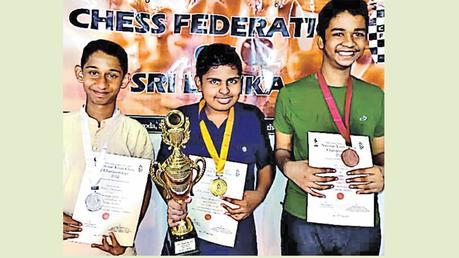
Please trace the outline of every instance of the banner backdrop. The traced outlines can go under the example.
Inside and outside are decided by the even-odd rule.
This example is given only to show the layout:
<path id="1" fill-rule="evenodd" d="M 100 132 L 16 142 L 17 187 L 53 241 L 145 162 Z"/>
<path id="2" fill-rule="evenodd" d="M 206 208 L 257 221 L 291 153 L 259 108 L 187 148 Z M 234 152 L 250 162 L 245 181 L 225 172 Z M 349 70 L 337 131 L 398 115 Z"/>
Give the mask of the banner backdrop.
<path id="1" fill-rule="evenodd" d="M 74 66 L 79 64 L 82 50 L 89 41 L 101 38 L 115 41 L 126 49 L 129 56 L 129 71 L 133 79 L 128 87 L 120 92 L 117 103 L 122 112 L 138 120 L 152 133 L 159 133 L 159 120 L 170 110 L 180 106 L 197 102 L 201 97 L 194 83 L 195 56 L 201 46 L 212 43 L 226 43 L 235 47 L 243 61 L 243 73 L 241 102 L 257 105 L 265 114 L 269 133 L 273 131 L 272 122 L 278 90 L 287 84 L 319 70 L 322 59 L 317 43 L 316 29 L 318 12 L 326 4 L 325 0 L 161 0 L 65 0 L 63 20 L 64 28 L 64 111 L 76 110 L 84 103 L 85 95 L 81 85 L 75 79 Z M 384 89 L 384 4 L 382 0 L 370 0 L 369 5 L 370 25 L 368 38 L 369 43 L 363 55 L 353 66 L 351 74 Z M 280 255 L 279 231 L 280 203 L 283 198 L 285 179 L 279 173 L 264 204 L 268 207 L 263 214 L 263 204 L 256 211 L 260 255 Z M 156 203 L 161 201 L 156 192 L 151 205 L 159 205 L 149 210 L 143 224 L 150 223 L 155 227 L 146 226 L 148 230 L 139 232 L 137 242 L 139 254 L 158 255 L 162 243 L 165 218 L 157 219 L 158 214 L 165 214 L 164 207 Z M 151 135 L 156 148 L 159 146 L 160 135 Z M 279 209 L 274 212 L 270 203 Z M 155 247 L 151 247 L 153 240 Z M 159 231 L 160 235 L 153 234 Z"/>
<path id="2" fill-rule="evenodd" d="M 226 43 L 235 47 L 243 60 L 243 83 L 240 101 L 257 105 L 269 119 L 273 117 L 276 97 L 279 89 L 287 83 L 300 79 L 318 70 L 321 62 L 321 52 L 316 45 L 317 37 L 315 31 L 318 12 L 327 1 L 323 0 L 310 0 L 298 1 L 292 0 L 178 0 L 171 1 L 161 0 L 87 0 L 73 1 L 67 0 L 65 4 L 64 23 L 64 111 L 75 110 L 84 102 L 84 92 L 74 78 L 73 69 L 78 62 L 83 48 L 90 40 L 101 38 L 115 41 L 125 48 L 129 56 L 129 71 L 133 78 L 127 90 L 122 91 L 118 100 L 118 106 L 123 113 L 133 115 L 151 131 L 157 131 L 154 117 L 163 116 L 170 110 L 182 105 L 197 102 L 201 97 L 193 81 L 195 56 L 200 46 L 212 43 Z M 370 16 L 372 20 L 369 37 L 369 45 L 364 54 L 353 67 L 352 75 L 384 88 L 384 13 L 382 1 L 370 1 Z M 272 127 L 268 125 L 268 129 L 272 131 Z"/>

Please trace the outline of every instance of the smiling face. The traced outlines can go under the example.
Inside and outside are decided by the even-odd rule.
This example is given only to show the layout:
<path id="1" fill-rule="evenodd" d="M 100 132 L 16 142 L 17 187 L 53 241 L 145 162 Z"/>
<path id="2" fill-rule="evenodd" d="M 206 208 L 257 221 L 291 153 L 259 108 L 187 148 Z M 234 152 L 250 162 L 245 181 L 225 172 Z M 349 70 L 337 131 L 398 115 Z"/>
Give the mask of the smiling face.
<path id="1" fill-rule="evenodd" d="M 102 51 L 97 51 L 90 55 L 87 61 L 84 65 L 84 67 L 78 66 L 75 67 L 75 74 L 79 82 L 81 82 L 87 97 L 86 104 L 88 106 L 115 106 L 117 96 L 121 88 L 125 88 L 129 80 L 129 75 L 123 75 L 122 69 L 119 61 L 117 57 L 107 54 Z"/>
<path id="2" fill-rule="evenodd" d="M 203 75 L 201 79 L 196 75 L 195 80 L 196 84 L 202 92 L 203 98 L 206 103 L 205 109 L 211 113 L 215 112 L 220 113 L 226 113 L 237 101 L 241 92 L 241 78 L 236 67 L 228 65 L 219 65 L 221 66 L 212 67 Z"/>
<path id="3" fill-rule="evenodd" d="M 362 55 L 366 44 L 366 31 L 365 20 L 362 15 L 358 15 L 354 16 L 348 12 L 344 11 L 331 19 L 328 27 L 325 31 L 325 39 L 319 37 L 318 46 L 323 52 L 323 65 L 327 65 L 340 70 L 349 69 L 354 62 Z"/>

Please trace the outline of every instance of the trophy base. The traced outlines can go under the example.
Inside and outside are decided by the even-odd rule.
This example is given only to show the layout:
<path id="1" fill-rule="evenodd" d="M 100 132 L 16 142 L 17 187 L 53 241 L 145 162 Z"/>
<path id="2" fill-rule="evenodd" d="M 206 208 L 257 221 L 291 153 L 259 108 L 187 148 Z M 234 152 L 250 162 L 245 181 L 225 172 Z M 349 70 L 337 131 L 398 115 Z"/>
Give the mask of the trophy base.
<path id="1" fill-rule="evenodd" d="M 198 239 L 197 234 L 195 229 L 185 235 L 181 236 L 177 236 L 172 234 L 171 228 L 168 228 L 168 230 L 165 243 L 165 247 L 166 255 L 177 255 L 179 256 L 198 255 L 201 253 L 198 249 Z"/>

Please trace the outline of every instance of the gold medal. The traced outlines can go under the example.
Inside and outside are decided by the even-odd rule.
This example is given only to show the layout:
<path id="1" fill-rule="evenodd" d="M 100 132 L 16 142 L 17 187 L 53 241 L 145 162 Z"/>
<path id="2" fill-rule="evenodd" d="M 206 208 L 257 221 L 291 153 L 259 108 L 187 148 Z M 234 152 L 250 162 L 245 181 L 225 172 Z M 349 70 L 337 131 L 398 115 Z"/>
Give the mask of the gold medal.
<path id="1" fill-rule="evenodd" d="M 225 162 L 226 164 L 229 149 L 232 132 L 234 121 L 234 107 L 231 107 L 229 111 L 228 116 L 227 123 L 225 129 L 220 152 L 220 155 L 218 154 L 206 125 L 204 121 L 201 120 L 199 124 L 204 143 L 210 155 L 214 161 L 216 169 L 216 174 L 217 178 L 213 180 L 209 187 L 210 191 L 214 196 L 219 197 L 223 196 L 226 192 L 228 187 L 226 181 L 221 178 L 224 172 Z M 199 114 L 205 105 L 205 103 L 202 99 L 199 104 Z"/>
<path id="2" fill-rule="evenodd" d="M 214 196 L 219 197 L 223 196 L 226 193 L 227 189 L 227 184 L 225 180 L 220 178 L 215 178 L 210 185 L 210 191 Z"/>

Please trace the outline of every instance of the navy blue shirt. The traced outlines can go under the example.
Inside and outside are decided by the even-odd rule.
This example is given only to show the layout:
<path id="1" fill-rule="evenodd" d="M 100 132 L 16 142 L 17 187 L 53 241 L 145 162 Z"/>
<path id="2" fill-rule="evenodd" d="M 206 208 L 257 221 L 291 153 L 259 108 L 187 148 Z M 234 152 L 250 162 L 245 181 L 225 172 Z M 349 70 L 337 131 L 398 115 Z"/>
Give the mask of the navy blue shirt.
<path id="1" fill-rule="evenodd" d="M 255 106 L 237 102 L 234 107 L 235 117 L 227 160 L 247 164 L 247 170 L 244 190 L 255 190 L 256 186 L 254 184 L 256 171 L 266 166 L 273 164 L 273 155 L 265 125 L 263 113 Z M 198 103 L 178 108 L 190 119 L 190 139 L 182 151 L 187 155 L 194 155 L 206 157 L 211 157 L 203 141 L 199 126 L 199 118 L 205 122 L 213 142 L 219 154 L 226 125 L 226 119 L 219 128 L 207 118 L 204 108 L 198 116 Z M 245 219 L 239 222 L 234 248 L 223 246 L 199 239 L 199 249 L 202 255 L 257 255 L 257 249 L 256 234 L 253 213 Z M 162 163 L 170 154 L 170 150 L 162 141 L 157 160 Z"/>

